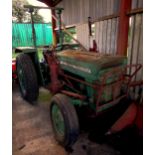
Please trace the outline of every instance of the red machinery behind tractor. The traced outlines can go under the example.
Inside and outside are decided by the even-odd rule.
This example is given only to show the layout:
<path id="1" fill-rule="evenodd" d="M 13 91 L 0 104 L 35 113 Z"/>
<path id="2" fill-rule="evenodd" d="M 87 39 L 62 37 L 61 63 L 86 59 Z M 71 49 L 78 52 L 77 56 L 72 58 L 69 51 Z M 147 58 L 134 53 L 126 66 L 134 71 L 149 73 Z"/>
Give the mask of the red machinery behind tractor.
<path id="1" fill-rule="evenodd" d="M 12 79 L 14 82 L 17 78 L 16 69 L 16 59 L 12 59 Z"/>

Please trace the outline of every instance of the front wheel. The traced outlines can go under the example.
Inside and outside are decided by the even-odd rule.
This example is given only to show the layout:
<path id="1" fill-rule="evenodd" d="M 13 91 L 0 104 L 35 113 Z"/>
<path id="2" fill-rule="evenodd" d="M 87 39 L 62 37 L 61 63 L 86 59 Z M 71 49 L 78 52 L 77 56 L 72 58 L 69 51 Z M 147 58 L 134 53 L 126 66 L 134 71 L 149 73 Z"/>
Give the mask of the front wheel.
<path id="1" fill-rule="evenodd" d="M 72 146 L 76 141 L 78 137 L 79 133 L 79 126 L 78 119 L 75 108 L 74 107 L 71 103 L 71 99 L 68 97 L 62 94 L 56 94 L 52 99 L 50 110 L 50 114 L 53 128 L 54 134 L 57 141 L 62 145 L 66 147 Z"/>

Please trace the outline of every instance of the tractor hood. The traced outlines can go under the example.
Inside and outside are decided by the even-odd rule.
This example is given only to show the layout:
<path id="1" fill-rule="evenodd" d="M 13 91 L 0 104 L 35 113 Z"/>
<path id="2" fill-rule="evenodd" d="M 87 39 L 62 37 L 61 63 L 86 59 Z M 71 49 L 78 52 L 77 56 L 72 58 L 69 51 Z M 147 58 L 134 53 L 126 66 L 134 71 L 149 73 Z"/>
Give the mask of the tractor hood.
<path id="1" fill-rule="evenodd" d="M 95 77 L 102 71 L 113 67 L 121 66 L 126 64 L 126 57 L 122 56 L 106 56 L 102 54 L 98 53 L 94 53 L 82 51 L 64 50 L 66 51 L 64 51 L 57 53 L 57 57 L 59 60 L 62 69 L 63 68 L 65 70 L 73 73 L 84 77 L 84 78 L 92 76 Z"/>

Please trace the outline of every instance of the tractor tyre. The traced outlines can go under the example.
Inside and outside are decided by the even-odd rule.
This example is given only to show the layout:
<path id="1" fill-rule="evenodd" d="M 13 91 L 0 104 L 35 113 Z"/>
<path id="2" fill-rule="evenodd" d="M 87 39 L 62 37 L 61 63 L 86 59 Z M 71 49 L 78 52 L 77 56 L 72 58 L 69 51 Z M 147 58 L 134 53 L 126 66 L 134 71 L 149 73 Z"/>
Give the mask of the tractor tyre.
<path id="1" fill-rule="evenodd" d="M 34 104 L 38 97 L 39 93 L 39 89 L 37 76 L 34 65 L 29 55 L 25 54 L 21 54 L 17 56 L 17 72 L 19 84 L 21 94 L 23 98 L 32 104 Z"/>
<path id="2" fill-rule="evenodd" d="M 65 147 L 71 147 L 76 141 L 78 137 L 79 133 L 79 124 L 77 115 L 76 111 L 74 107 L 71 103 L 71 99 L 67 96 L 62 94 L 56 94 L 52 99 L 50 109 L 50 114 L 53 130 L 55 137 L 55 138 L 59 143 Z"/>

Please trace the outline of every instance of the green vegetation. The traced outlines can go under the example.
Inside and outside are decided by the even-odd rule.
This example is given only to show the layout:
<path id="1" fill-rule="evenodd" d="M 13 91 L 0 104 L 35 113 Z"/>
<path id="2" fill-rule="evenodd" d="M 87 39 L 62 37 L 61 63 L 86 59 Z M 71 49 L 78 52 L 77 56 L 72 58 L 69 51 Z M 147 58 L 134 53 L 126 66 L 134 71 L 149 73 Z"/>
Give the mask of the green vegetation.
<path id="1" fill-rule="evenodd" d="M 43 53 L 42 55 L 43 51 L 42 48 L 38 48 L 37 51 L 38 49 L 38 55 L 40 61 L 43 57 Z"/>
<path id="2" fill-rule="evenodd" d="M 24 5 L 29 5 L 29 3 L 25 0 L 13 0 L 12 3 L 12 21 L 15 23 L 23 23 L 30 22 L 31 20 L 29 12 L 28 14 L 28 9 L 26 9 L 25 10 Z M 44 21 L 42 16 L 38 14 L 38 9 L 34 9 L 33 16 L 34 22 L 37 23 L 43 23 Z"/>
<path id="3" fill-rule="evenodd" d="M 38 52 L 39 61 L 40 60 L 43 58 L 42 52 L 42 48 L 37 48 Z M 19 53 L 15 53 L 15 50 L 13 48 L 12 53 L 12 58 L 16 58 Z"/>
<path id="4" fill-rule="evenodd" d="M 52 95 L 49 91 L 42 89 L 41 89 L 39 94 L 38 101 L 40 102 L 44 102 L 45 104 L 45 102 L 49 103 L 50 99 L 51 101 Z"/>
<path id="5" fill-rule="evenodd" d="M 12 51 L 12 58 L 16 58 L 17 55 L 16 54 L 14 51 L 14 48 Z"/>
<path id="6" fill-rule="evenodd" d="M 64 43 L 72 43 L 72 39 L 69 35 L 64 32 Z M 76 36 L 76 31 L 74 26 L 73 28 L 66 29 L 74 36 L 75 34 Z"/>

